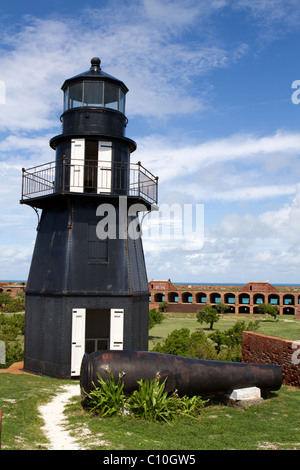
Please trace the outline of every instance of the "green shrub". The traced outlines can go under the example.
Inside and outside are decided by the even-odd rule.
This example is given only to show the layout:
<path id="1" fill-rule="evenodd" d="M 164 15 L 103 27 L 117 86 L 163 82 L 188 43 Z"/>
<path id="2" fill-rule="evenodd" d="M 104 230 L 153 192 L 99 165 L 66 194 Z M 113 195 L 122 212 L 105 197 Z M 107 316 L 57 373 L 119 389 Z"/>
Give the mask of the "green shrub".
<path id="1" fill-rule="evenodd" d="M 217 355 L 214 346 L 207 338 L 206 334 L 202 331 L 198 331 L 191 333 L 188 328 L 174 329 L 166 338 L 163 343 L 158 343 L 153 350 L 155 352 L 190 357 L 208 359 L 216 359 Z"/>
<path id="2" fill-rule="evenodd" d="M 23 361 L 24 357 L 24 351 L 22 345 L 17 341 L 11 343 L 11 342 L 4 341 L 5 343 L 5 360 L 6 360 L 5 364 L 0 364 L 0 368 L 6 368 L 10 367 L 14 363 Z"/>
<path id="3" fill-rule="evenodd" d="M 108 416 L 119 414 L 124 407 L 125 403 L 125 395 L 123 392 L 124 385 L 120 378 L 120 374 L 117 384 L 115 381 L 113 374 L 108 370 L 109 377 L 106 382 L 98 373 L 98 382 L 100 386 L 92 390 L 88 393 L 86 393 L 85 403 L 85 407 L 89 409 L 90 412 L 97 414 L 103 417 Z"/>
<path id="4" fill-rule="evenodd" d="M 259 326 L 259 321 L 251 322 L 247 323 L 244 321 L 237 321 L 232 327 L 225 331 L 216 330 L 208 337 L 214 341 L 216 345 L 216 349 L 218 353 L 221 351 L 222 346 L 233 347 L 241 345 L 242 341 L 242 331 L 256 331 Z"/>
<path id="5" fill-rule="evenodd" d="M 1 292 L 0 295 L 0 307 L 2 307 L 7 303 L 11 301 L 11 296 L 9 292 Z"/>
<path id="6" fill-rule="evenodd" d="M 100 386 L 85 394 L 84 407 L 89 411 L 102 417 L 107 417 L 115 415 L 128 414 L 133 417 L 148 420 L 153 422 L 157 422 L 161 421 L 168 422 L 174 419 L 180 415 L 194 417 L 198 416 L 206 401 L 203 401 L 200 396 L 186 397 L 188 396 L 180 397 L 175 393 L 169 394 L 165 391 L 166 378 L 161 384 L 159 376 L 151 381 L 147 380 L 143 380 L 137 381 L 138 387 L 129 397 L 126 397 L 123 391 L 124 386 L 120 374 L 117 384 L 113 376 L 109 371 L 109 379 L 106 381 L 98 375 L 98 381 Z"/>
<path id="7" fill-rule="evenodd" d="M 136 417 L 147 419 L 151 421 L 163 421 L 167 422 L 175 418 L 177 413 L 176 400 L 173 395 L 169 396 L 167 392 L 164 392 L 166 379 L 161 385 L 158 378 L 151 381 L 147 380 L 141 380 L 137 382 L 139 384 L 139 388 L 132 393 L 128 400 L 129 408 L 130 412 Z"/>
<path id="8" fill-rule="evenodd" d="M 159 311 L 158 311 L 154 308 L 149 311 L 149 330 L 155 326 L 156 324 L 160 324 L 164 319 L 164 315 Z"/>
<path id="9" fill-rule="evenodd" d="M 229 361 L 240 362 L 242 358 L 241 344 L 243 331 L 256 331 L 259 326 L 259 321 L 246 323 L 245 321 L 237 321 L 232 327 L 225 331 L 217 330 L 207 336 L 203 330 L 191 333 L 188 328 L 175 329 L 168 335 L 162 343 L 157 343 L 152 351 L 156 352 L 200 359 Z"/>
<path id="10" fill-rule="evenodd" d="M 209 402 L 209 399 L 205 400 L 202 399 L 201 396 L 195 395 L 191 397 L 184 396 L 177 399 L 177 402 L 178 410 L 181 415 L 185 415 L 191 417 L 195 417 L 199 415 L 201 410 L 204 406 L 205 404 Z"/>
<path id="11" fill-rule="evenodd" d="M 183 356 L 189 356 L 190 354 L 189 347 L 191 342 L 190 331 L 188 328 L 183 328 L 179 329 L 174 329 L 166 338 L 163 343 L 158 343 L 153 350 L 155 352 L 178 355 Z"/>
<path id="12" fill-rule="evenodd" d="M 0 339 L 5 340 L 12 341 L 16 339 L 19 334 L 24 334 L 25 324 L 25 315 L 23 314 L 4 315 L 2 312 L 0 315 Z"/>
<path id="13" fill-rule="evenodd" d="M 15 297 L 17 298 L 13 298 L 6 302 L 4 306 L 2 307 L 2 311 L 5 312 L 13 313 L 14 312 L 20 312 L 24 310 L 25 308 L 25 300 L 19 297 Z"/>
<path id="14" fill-rule="evenodd" d="M 24 358 L 23 342 L 23 338 L 18 338 L 19 335 L 24 335 L 25 323 L 25 314 L 15 314 L 11 315 L 0 313 L 0 340 L 5 342 L 5 352 L 6 360 L 5 364 L 1 364 L 1 368 L 7 368 L 15 362 L 21 362 Z"/>

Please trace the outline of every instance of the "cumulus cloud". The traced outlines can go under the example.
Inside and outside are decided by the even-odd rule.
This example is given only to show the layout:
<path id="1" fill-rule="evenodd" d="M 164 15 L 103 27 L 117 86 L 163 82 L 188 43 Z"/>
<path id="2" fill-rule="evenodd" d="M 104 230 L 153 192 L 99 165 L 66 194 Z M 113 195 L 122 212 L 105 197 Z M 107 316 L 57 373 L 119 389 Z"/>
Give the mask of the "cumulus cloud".
<path id="1" fill-rule="evenodd" d="M 288 282 L 295 282 L 299 274 L 300 250 L 299 246 L 300 232 L 300 185 L 297 185 L 295 196 L 290 204 L 285 204 L 276 210 L 263 212 L 256 216 L 252 214 L 239 215 L 235 213 L 226 214 L 215 226 L 205 227 L 205 238 L 203 246 L 200 250 L 188 252 L 181 247 L 177 247 L 175 258 L 169 257 L 171 267 L 170 272 L 174 271 L 178 277 L 178 264 L 192 274 L 189 282 L 196 281 L 210 282 L 206 277 L 207 272 L 216 275 L 220 282 L 247 282 L 251 279 L 262 280 L 269 280 L 277 283 L 279 278 L 284 279 Z M 157 244 L 154 257 L 160 258 L 161 253 Z"/>
<path id="2" fill-rule="evenodd" d="M 175 143 L 169 140 L 155 136 L 142 139 L 139 145 L 139 158 L 152 169 L 153 173 L 158 174 L 163 185 L 163 194 L 176 190 L 189 196 L 192 200 L 201 202 L 216 201 L 254 201 L 282 196 L 293 196 L 296 192 L 296 186 L 300 173 L 300 134 L 278 131 L 272 135 L 264 136 L 258 136 L 246 134 L 240 134 L 221 139 L 216 139 L 193 144 Z"/>
<path id="3" fill-rule="evenodd" d="M 6 98 L 5 113 L 0 113 L 0 130 L 10 130 L 36 131 L 57 127 L 57 115 L 61 111 L 62 101 L 60 87 L 67 76 L 71 76 L 90 67 L 87 59 L 100 54 L 103 68 L 112 75 L 120 76 L 134 92 L 130 97 L 128 112 L 133 115 L 162 117 L 175 113 L 198 112 L 203 106 L 201 91 L 196 90 L 191 98 L 186 86 L 192 78 L 219 67 L 227 67 L 239 56 L 245 54 L 245 45 L 238 44 L 227 48 L 203 38 L 203 33 L 195 25 L 195 17 L 199 18 L 203 13 L 203 2 L 199 5 L 194 0 L 183 4 L 179 2 L 161 2 L 157 0 L 150 7 L 148 0 L 143 3 L 136 2 L 130 6 L 111 3 L 109 8 L 93 9 L 83 9 L 80 16 L 57 19 L 49 18 L 44 19 L 27 16 L 22 24 L 2 28 L 0 35 L 2 46 L 0 61 L 0 79 L 6 84 Z M 181 28 L 192 27 L 197 42 L 181 42 Z M 157 20 L 158 16 L 162 20 L 167 17 L 171 30 L 161 27 Z M 209 8 L 210 12 L 215 10 L 220 2 L 213 2 L 215 8 Z M 124 29 L 124 16 L 127 23 Z"/>

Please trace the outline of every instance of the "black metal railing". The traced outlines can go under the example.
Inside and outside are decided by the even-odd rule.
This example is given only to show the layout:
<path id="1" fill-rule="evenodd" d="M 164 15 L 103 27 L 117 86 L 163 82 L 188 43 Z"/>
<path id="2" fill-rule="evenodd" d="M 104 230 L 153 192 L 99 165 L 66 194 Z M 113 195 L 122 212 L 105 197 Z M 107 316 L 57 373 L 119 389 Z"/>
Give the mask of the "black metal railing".
<path id="1" fill-rule="evenodd" d="M 27 169 L 23 168 L 22 183 L 22 201 L 58 193 L 74 192 L 83 193 L 105 194 L 134 196 L 139 197 L 153 204 L 157 204 L 157 200 L 158 178 L 142 166 L 140 162 L 136 163 L 116 162 L 85 160 L 71 160 L 63 157 L 61 160 L 48 163 Z"/>

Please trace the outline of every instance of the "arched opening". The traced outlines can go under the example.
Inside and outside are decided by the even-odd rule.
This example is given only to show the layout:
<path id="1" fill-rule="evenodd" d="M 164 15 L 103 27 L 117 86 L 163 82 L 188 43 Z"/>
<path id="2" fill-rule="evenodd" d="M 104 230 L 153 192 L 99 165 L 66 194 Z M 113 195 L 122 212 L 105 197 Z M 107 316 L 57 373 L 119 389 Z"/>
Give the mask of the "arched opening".
<path id="1" fill-rule="evenodd" d="M 178 293 L 174 292 L 170 292 L 169 294 L 168 292 L 168 302 L 173 303 L 178 303 Z"/>
<path id="2" fill-rule="evenodd" d="M 182 302 L 185 303 L 191 303 L 193 302 L 193 298 L 191 293 L 187 292 L 183 292 L 185 293 L 182 293 Z"/>
<path id="3" fill-rule="evenodd" d="M 239 295 L 239 304 L 250 304 L 250 295 L 246 293 L 243 293 Z"/>
<path id="4" fill-rule="evenodd" d="M 231 305 L 228 305 L 228 307 L 225 312 L 226 313 L 235 313 L 235 307 Z"/>
<path id="5" fill-rule="evenodd" d="M 221 295 L 218 293 L 211 293 L 210 296 L 210 303 L 220 303 L 221 301 Z"/>
<path id="6" fill-rule="evenodd" d="M 196 294 L 196 303 L 206 303 L 207 301 L 207 297 L 205 293 L 201 292 Z"/>
<path id="7" fill-rule="evenodd" d="M 154 302 L 163 302 L 165 297 L 164 296 L 162 293 L 156 293 L 154 296 Z"/>
<path id="8" fill-rule="evenodd" d="M 265 296 L 262 294 L 256 293 L 258 294 L 255 294 L 253 300 L 255 305 L 256 304 L 260 304 L 265 302 Z"/>
<path id="9" fill-rule="evenodd" d="M 268 303 L 270 303 L 272 305 L 279 305 L 280 302 L 279 295 L 275 294 L 270 294 L 268 298 Z"/>
<path id="10" fill-rule="evenodd" d="M 231 293 L 226 293 L 224 298 L 225 304 L 235 304 L 235 294 Z"/>
<path id="11" fill-rule="evenodd" d="M 286 315 L 293 315 L 295 314 L 295 310 L 294 307 L 284 307 L 283 310 L 283 314 Z"/>
<path id="12" fill-rule="evenodd" d="M 249 314 L 250 312 L 250 307 L 248 306 L 240 306 L 239 309 L 239 313 L 245 314 Z"/>
<path id="13" fill-rule="evenodd" d="M 294 295 L 290 294 L 286 294 L 285 296 L 284 294 L 283 300 L 283 304 L 286 305 L 293 305 L 295 304 L 295 300 Z"/>

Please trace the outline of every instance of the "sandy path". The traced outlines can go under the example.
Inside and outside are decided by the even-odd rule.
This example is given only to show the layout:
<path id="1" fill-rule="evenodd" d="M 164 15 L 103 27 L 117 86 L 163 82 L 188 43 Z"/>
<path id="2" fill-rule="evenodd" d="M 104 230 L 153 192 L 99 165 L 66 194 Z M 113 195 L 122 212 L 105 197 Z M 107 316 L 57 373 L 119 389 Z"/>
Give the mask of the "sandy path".
<path id="1" fill-rule="evenodd" d="M 71 397 L 80 394 L 80 388 L 78 384 L 72 384 L 63 386 L 60 393 L 50 402 L 39 407 L 39 411 L 46 424 L 41 428 L 45 433 L 50 442 L 48 450 L 79 450 L 81 449 L 74 439 L 64 427 L 65 421 L 63 413 L 65 407 L 68 403 Z"/>

